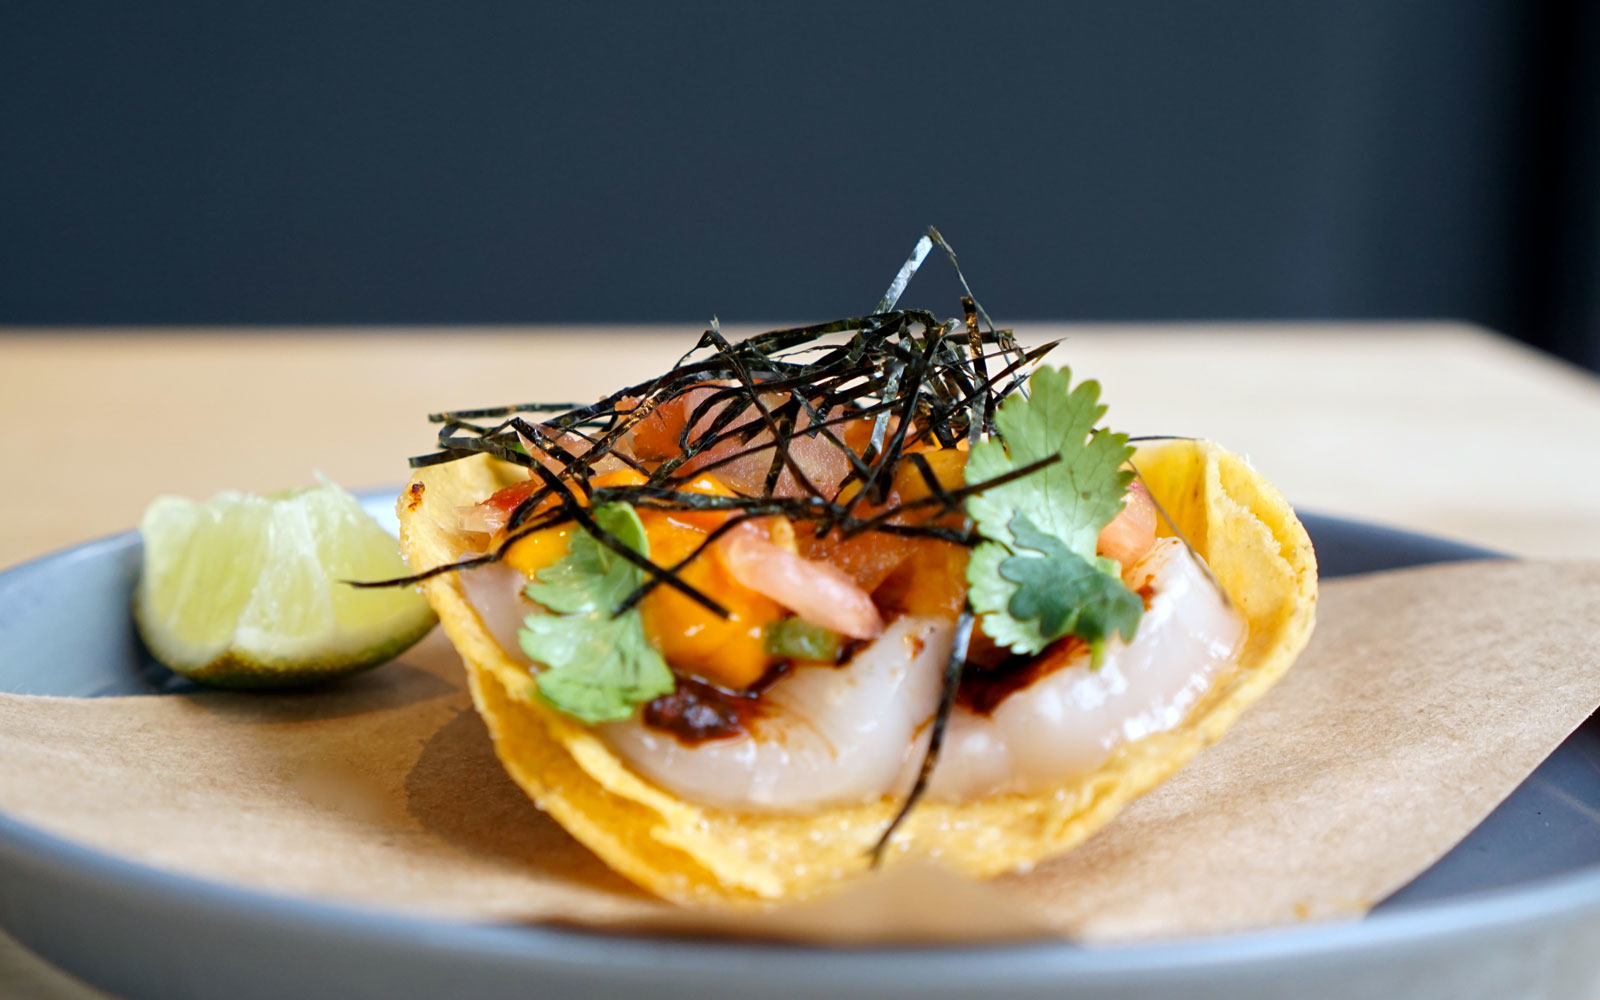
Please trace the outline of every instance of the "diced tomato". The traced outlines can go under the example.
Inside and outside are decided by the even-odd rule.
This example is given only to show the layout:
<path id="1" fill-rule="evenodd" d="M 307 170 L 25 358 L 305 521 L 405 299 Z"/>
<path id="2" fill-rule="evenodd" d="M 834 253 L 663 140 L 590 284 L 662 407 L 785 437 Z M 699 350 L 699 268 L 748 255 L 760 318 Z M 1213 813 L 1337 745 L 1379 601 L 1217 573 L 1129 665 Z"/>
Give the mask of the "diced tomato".
<path id="1" fill-rule="evenodd" d="M 810 526 L 803 523 L 795 533 L 799 554 L 809 559 L 824 561 L 844 571 L 865 591 L 872 593 L 887 579 L 907 556 L 909 539 L 878 532 L 865 532 L 846 539 L 836 530 L 818 539 Z"/>
<path id="2" fill-rule="evenodd" d="M 681 453 L 680 439 L 688 418 L 705 399 L 717 391 L 717 387 L 708 385 L 688 389 L 681 394 L 661 402 L 630 431 L 630 438 L 635 458 L 646 461 L 662 461 Z M 715 411 L 701 421 L 697 430 L 705 431 L 715 417 Z"/>
<path id="3" fill-rule="evenodd" d="M 543 484 L 542 480 L 529 479 L 503 488 L 484 501 L 483 505 L 502 511 L 507 515 L 537 491 Z"/>
<path id="4" fill-rule="evenodd" d="M 1142 481 L 1135 479 L 1125 496 L 1123 511 L 1103 528 L 1097 540 L 1097 553 L 1116 560 L 1125 568 L 1131 565 L 1148 552 L 1154 543 L 1157 524 L 1157 512 L 1153 501 Z"/>
<path id="5" fill-rule="evenodd" d="M 710 406 L 689 430 L 688 441 L 701 443 L 703 449 L 681 466 L 678 475 L 690 475 L 701 470 L 712 470 L 720 480 L 739 493 L 749 495 L 762 492 L 774 458 L 772 431 L 760 427 L 759 410 L 745 401 L 749 397 L 738 394 Z M 630 431 L 629 444 L 635 457 L 644 462 L 662 462 L 681 454 L 686 422 L 715 394 L 725 390 L 727 385 L 707 383 L 689 388 L 658 405 Z M 849 456 L 823 435 L 802 433 L 811 425 L 809 415 L 802 413 L 796 423 L 787 450 L 788 457 L 810 484 L 829 497 L 850 471 Z M 788 461 L 781 468 L 772 493 L 777 496 L 794 496 L 806 494 Z M 714 443 L 702 441 L 729 406 L 739 406 L 743 410 L 723 427 Z M 788 398 L 780 392 L 761 396 L 768 408 L 782 406 Z M 720 434 L 743 427 L 749 436 Z"/>
<path id="6" fill-rule="evenodd" d="M 936 539 L 922 538 L 901 541 L 910 541 L 909 553 L 872 595 L 878 605 L 888 612 L 954 619 L 960 615 L 967 593 L 966 568 L 971 553 L 964 546 Z"/>

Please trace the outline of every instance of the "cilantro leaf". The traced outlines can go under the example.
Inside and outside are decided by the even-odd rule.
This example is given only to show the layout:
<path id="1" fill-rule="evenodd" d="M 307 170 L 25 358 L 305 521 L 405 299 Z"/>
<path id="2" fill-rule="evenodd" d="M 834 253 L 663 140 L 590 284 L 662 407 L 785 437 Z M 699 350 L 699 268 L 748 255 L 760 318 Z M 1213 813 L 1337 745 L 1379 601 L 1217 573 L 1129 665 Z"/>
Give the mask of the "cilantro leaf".
<path id="1" fill-rule="evenodd" d="M 554 708 L 588 724 L 627 719 L 638 705 L 674 690 L 675 682 L 670 669 L 646 636 L 640 614 L 636 608 L 615 616 L 612 611 L 641 581 L 643 572 L 587 532 L 575 532 L 568 554 L 540 572 L 524 592 L 552 613 L 527 616 L 518 638 L 526 654 L 544 665 L 534 679 L 540 695 Z M 597 507 L 593 515 L 597 524 L 634 550 L 648 556 L 648 543 L 643 524 L 630 504 L 618 502 Z"/>
<path id="2" fill-rule="evenodd" d="M 1008 604 L 1008 612 L 1018 620 L 1037 619 L 1042 635 L 1057 636 L 1073 633 L 1085 640 L 1096 653 L 1113 633 L 1120 633 L 1124 641 L 1132 638 L 1142 615 L 1143 601 L 1123 584 L 1119 576 L 1071 551 L 1055 536 L 1037 530 L 1024 514 L 1015 515 L 1009 526 L 1016 547 L 1038 552 L 1041 556 L 1013 555 L 999 563 L 999 576 L 1018 585 Z M 1111 561 L 1099 558 L 1100 565 Z"/>
<path id="3" fill-rule="evenodd" d="M 1120 513 L 1132 473 L 1122 468 L 1133 453 L 1125 435 L 1094 428 L 1105 412 L 1094 380 L 1070 387 L 1070 370 L 1041 367 L 1029 380 L 1030 395 L 1013 394 L 1002 402 L 994 418 L 1000 437 L 974 444 L 967 467 L 968 482 L 992 478 L 1059 453 L 1061 460 L 1035 473 L 968 497 L 966 509 L 985 540 L 977 546 L 968 565 L 969 599 L 975 611 L 984 615 L 983 628 L 996 642 L 1020 653 L 1036 653 L 1061 635 L 1077 634 L 1097 650 L 1113 632 L 1131 639 L 1143 605 L 1122 583 L 1117 565 L 1094 554 L 1100 530 Z M 1020 554 L 1018 548 L 1040 553 L 1036 557 Z"/>
<path id="4" fill-rule="evenodd" d="M 1026 514 L 1032 523 L 1087 558 L 1092 557 L 1100 530 L 1120 512 L 1132 473 L 1121 468 L 1134 453 L 1125 435 L 1093 430 L 1107 408 L 1098 403 L 1100 386 L 1091 379 L 1069 390 L 1070 369 L 1039 368 L 1029 380 L 1030 395 L 1012 394 L 1002 402 L 994 418 L 1001 437 L 980 442 L 972 448 L 965 476 L 968 483 L 991 478 L 1059 453 L 1062 460 L 1036 473 L 972 496 L 966 507 L 984 536 L 1009 545 L 1011 538 L 1007 526 L 1016 512 Z"/>

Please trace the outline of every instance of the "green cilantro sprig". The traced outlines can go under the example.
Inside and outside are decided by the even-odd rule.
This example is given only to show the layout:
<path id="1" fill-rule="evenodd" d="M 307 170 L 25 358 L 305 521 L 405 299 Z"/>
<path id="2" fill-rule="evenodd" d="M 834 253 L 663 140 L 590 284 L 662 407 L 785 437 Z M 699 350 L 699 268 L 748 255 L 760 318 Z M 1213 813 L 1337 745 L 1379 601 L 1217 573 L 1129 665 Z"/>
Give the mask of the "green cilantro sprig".
<path id="1" fill-rule="evenodd" d="M 970 496 L 966 508 L 984 541 L 975 548 L 967 570 L 971 606 L 984 617 L 984 630 L 998 643 L 1022 654 L 1036 653 L 1061 636 L 1076 635 L 1088 643 L 1097 662 L 1106 640 L 1115 634 L 1131 640 L 1143 611 L 1142 601 L 1122 583 L 1118 564 L 1095 555 L 1099 532 L 1120 513 L 1133 473 L 1123 467 L 1133 453 L 1126 436 L 1094 427 L 1105 411 L 1096 381 L 1070 386 L 1070 369 L 1039 368 L 1029 380 L 1029 395 L 1014 394 L 1003 400 L 994 417 L 999 437 L 974 444 L 967 467 L 968 482 L 989 479 L 1059 453 L 1061 460 L 1036 473 Z"/>
<path id="2" fill-rule="evenodd" d="M 556 709 L 587 724 L 627 719 L 638 705 L 673 691 L 675 684 L 670 668 L 646 636 L 640 612 L 635 608 L 616 616 L 613 611 L 641 583 L 642 571 L 585 531 L 575 531 L 568 554 L 540 572 L 524 592 L 552 613 L 528 615 L 518 637 L 524 652 L 544 666 L 534 677 L 540 696 Z M 595 507 L 593 518 L 600 527 L 643 556 L 648 556 L 648 541 L 643 524 L 631 504 L 620 502 Z"/>

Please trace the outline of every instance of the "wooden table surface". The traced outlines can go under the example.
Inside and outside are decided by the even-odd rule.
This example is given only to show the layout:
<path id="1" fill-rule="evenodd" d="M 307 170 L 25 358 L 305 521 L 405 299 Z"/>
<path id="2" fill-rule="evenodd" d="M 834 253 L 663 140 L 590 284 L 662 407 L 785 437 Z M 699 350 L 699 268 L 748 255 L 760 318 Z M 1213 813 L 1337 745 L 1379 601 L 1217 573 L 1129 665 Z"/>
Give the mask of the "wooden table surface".
<path id="1" fill-rule="evenodd" d="M 696 329 L 586 327 L 132 331 L 13 331 L 0 333 L 0 448 L 0 567 L 80 541 L 131 527 L 150 498 L 164 491 L 201 497 L 221 488 L 267 490 L 307 483 L 318 470 L 352 489 L 397 484 L 407 475 L 404 457 L 429 450 L 434 429 L 423 418 L 430 411 L 533 400 L 585 400 L 660 370 L 692 342 Z M 1207 436 L 1247 455 L 1300 506 L 1466 540 L 1519 555 L 1600 557 L 1600 380 L 1481 330 L 1458 325 L 1073 326 L 1017 324 L 1025 343 L 1065 336 L 1053 359 L 1102 382 L 1110 425 L 1129 432 Z M 103 996 L 66 978 L 0 934 L 0 996 L 49 999 Z"/>

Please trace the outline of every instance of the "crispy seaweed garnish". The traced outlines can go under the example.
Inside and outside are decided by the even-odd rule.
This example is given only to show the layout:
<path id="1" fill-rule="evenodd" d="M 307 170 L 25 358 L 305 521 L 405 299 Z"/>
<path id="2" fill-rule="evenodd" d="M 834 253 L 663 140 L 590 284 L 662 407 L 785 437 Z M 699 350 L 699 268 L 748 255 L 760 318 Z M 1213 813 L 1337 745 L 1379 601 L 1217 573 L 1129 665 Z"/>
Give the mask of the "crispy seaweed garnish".
<path id="1" fill-rule="evenodd" d="M 720 537 L 749 519 L 777 514 L 812 526 L 817 535 L 875 532 L 973 545 L 978 541 L 963 507 L 966 497 L 1042 469 L 1052 458 L 983 482 L 945 489 L 913 446 L 933 443 L 949 448 L 996 433 L 994 417 L 1001 398 L 1024 390 L 1028 369 L 1056 344 L 1023 351 L 1010 330 L 998 329 L 975 297 L 948 242 L 931 226 L 916 245 L 872 313 L 729 340 L 715 321 L 673 368 L 647 381 L 618 389 L 594 403 L 531 403 L 434 413 L 428 419 L 439 426 L 436 451 L 410 459 L 415 469 L 483 453 L 526 468 L 541 483 L 513 510 L 497 544 L 487 553 L 405 577 L 362 586 L 399 585 L 497 561 L 523 536 L 574 521 L 645 572 L 645 579 L 614 611 L 626 612 L 657 586 L 670 586 L 720 614 L 717 603 L 681 578 L 682 570 Z M 658 565 L 611 536 L 588 515 L 589 507 L 618 500 L 652 511 L 729 510 L 733 515 L 688 555 L 671 566 Z M 959 618 L 928 745 L 915 785 L 870 852 L 875 864 L 928 786 L 953 706 L 974 621 L 970 605 Z M 903 292 L 935 244 L 944 251 L 962 284 L 961 316 L 943 321 L 927 311 L 896 308 Z M 714 496 L 684 488 L 697 476 L 757 455 L 770 456 L 761 490 L 748 495 Z M 847 456 L 850 472 L 830 493 L 814 481 L 792 446 L 805 438 L 824 440 Z M 682 428 L 671 457 L 639 455 L 630 444 L 639 425 L 668 412 Z M 891 502 L 890 486 L 906 464 L 926 483 L 928 495 L 912 502 Z M 872 421 L 865 448 L 851 448 L 841 437 L 846 427 Z M 598 474 L 630 468 L 642 482 L 593 485 Z"/>
<path id="2" fill-rule="evenodd" d="M 869 852 L 872 865 L 877 866 L 896 832 L 926 792 L 939 756 L 959 689 L 975 619 L 969 605 L 958 618 L 950 652 L 943 672 L 940 698 L 930 729 L 929 743 L 919 767 L 913 786 L 897 811 Z"/>
<path id="3" fill-rule="evenodd" d="M 815 523 L 818 533 L 880 531 L 975 542 L 969 531 L 953 531 L 937 515 L 958 513 L 965 497 L 1000 482 L 972 484 L 946 492 L 923 470 L 932 495 L 911 505 L 884 505 L 909 445 L 933 441 L 947 446 L 993 433 L 992 415 L 999 397 L 1014 386 L 1021 369 L 1054 345 L 1023 353 L 1008 330 L 980 329 L 969 320 L 941 321 L 925 311 L 896 310 L 759 334 L 735 343 L 712 327 L 673 369 L 646 382 L 624 387 L 592 404 L 565 407 L 536 403 L 435 413 L 439 450 L 410 460 L 417 468 L 483 453 L 527 468 L 544 482 L 511 515 L 506 536 L 488 555 L 490 562 L 502 556 L 536 511 L 544 527 L 586 517 L 580 511 L 592 502 L 624 501 L 657 510 L 733 509 Z M 661 462 L 643 462 L 626 448 L 627 434 L 665 406 L 688 407 L 687 393 L 699 393 L 682 422 L 677 455 Z M 759 453 L 773 456 L 762 492 L 724 499 L 681 489 L 689 479 Z M 790 447 L 801 438 L 819 438 L 834 446 L 850 462 L 850 472 L 831 497 L 815 484 Z M 867 418 L 874 420 L 870 444 L 860 454 L 839 437 L 843 426 Z M 646 480 L 639 484 L 591 488 L 599 471 L 629 466 Z M 644 586 L 680 584 L 671 568 L 655 567 Z M 940 509 L 915 523 L 902 523 L 902 514 L 932 506 Z M 800 489 L 777 494 L 778 479 L 785 471 Z M 990 374 L 989 361 L 1011 359 L 999 373 Z M 550 415 L 535 422 L 523 414 Z"/>

